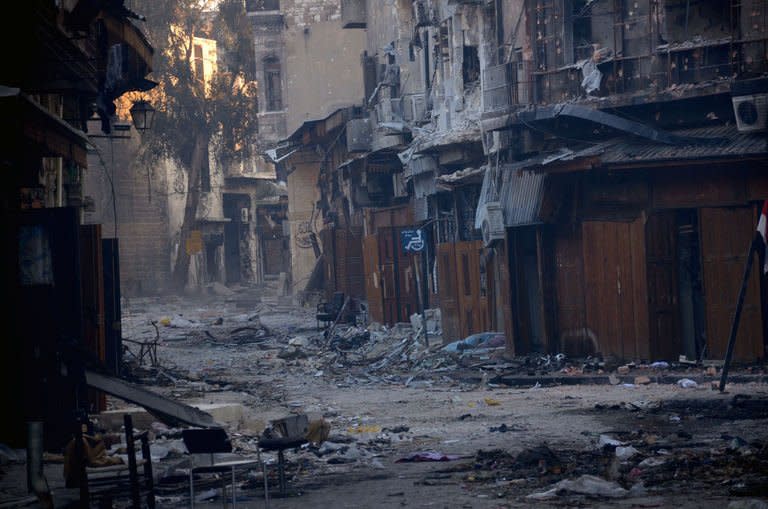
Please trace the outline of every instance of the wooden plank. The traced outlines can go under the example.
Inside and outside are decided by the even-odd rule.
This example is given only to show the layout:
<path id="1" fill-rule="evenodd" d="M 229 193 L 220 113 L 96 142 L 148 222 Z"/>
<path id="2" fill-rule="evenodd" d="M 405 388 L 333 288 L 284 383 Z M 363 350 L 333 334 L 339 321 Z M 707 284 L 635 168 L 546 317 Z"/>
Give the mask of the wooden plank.
<path id="1" fill-rule="evenodd" d="M 740 287 L 747 251 L 755 232 L 755 213 L 751 207 L 734 208 L 701 208 L 700 216 L 701 253 L 707 324 L 707 358 L 724 359 L 732 320 Z M 759 270 L 754 270 L 751 275 L 744 302 L 733 358 L 736 362 L 752 362 L 764 355 L 763 340 L 763 329 L 759 288 Z"/>

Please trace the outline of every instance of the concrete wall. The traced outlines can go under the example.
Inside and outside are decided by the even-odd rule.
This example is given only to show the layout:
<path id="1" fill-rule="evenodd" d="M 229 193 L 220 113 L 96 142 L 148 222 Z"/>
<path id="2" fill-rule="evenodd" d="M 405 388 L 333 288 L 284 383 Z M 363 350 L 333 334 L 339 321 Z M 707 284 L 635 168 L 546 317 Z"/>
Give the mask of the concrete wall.
<path id="1" fill-rule="evenodd" d="M 119 238 L 121 283 L 123 294 L 129 296 L 146 293 L 160 293 L 169 288 L 170 273 L 169 212 L 168 206 L 167 173 L 162 164 L 147 164 L 139 158 L 140 136 L 135 130 L 115 132 L 113 137 L 91 136 L 91 141 L 100 149 L 88 155 L 89 168 L 84 175 L 83 194 L 94 200 L 93 205 L 84 215 L 84 223 L 89 224 L 102 224 L 103 238 Z M 97 122 L 91 122 L 89 132 L 100 133 Z M 115 215 L 113 205 L 113 189 L 117 215 L 117 231 L 115 231 Z"/>
<path id="2" fill-rule="evenodd" d="M 288 217 L 290 228 L 291 269 L 292 273 L 292 293 L 300 292 L 306 285 L 316 261 L 310 238 L 314 232 L 319 243 L 319 235 L 322 219 L 320 212 L 314 210 L 315 204 L 319 198 L 319 191 L 317 185 L 319 170 L 319 165 L 317 159 L 307 159 L 293 163 L 293 170 L 288 176 Z"/>
<path id="3" fill-rule="evenodd" d="M 299 25 L 289 26 L 284 35 L 287 53 L 284 98 L 287 112 L 286 116 L 287 132 L 292 134 L 304 121 L 322 119 L 340 107 L 362 104 L 364 94 L 360 58 L 364 45 L 364 36 L 361 30 L 346 30 L 341 28 L 341 22 L 338 20 L 318 22 L 303 26 Z"/>

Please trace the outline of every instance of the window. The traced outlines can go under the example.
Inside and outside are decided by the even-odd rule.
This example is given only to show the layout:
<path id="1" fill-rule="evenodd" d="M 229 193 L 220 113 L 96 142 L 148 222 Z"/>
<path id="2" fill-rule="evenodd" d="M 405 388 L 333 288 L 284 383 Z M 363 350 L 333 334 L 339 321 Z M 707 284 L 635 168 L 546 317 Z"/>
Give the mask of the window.
<path id="1" fill-rule="evenodd" d="M 211 179 L 209 157 L 208 149 L 204 149 L 203 159 L 202 159 L 201 163 L 200 182 L 201 192 L 211 192 Z"/>
<path id="2" fill-rule="evenodd" d="M 463 60 L 462 69 L 463 81 L 465 89 L 478 82 L 480 78 L 480 64 L 477 46 L 463 45 Z"/>
<path id="3" fill-rule="evenodd" d="M 201 44 L 195 44 L 193 48 L 193 71 L 198 80 L 204 80 L 204 67 L 203 48 Z"/>
<path id="4" fill-rule="evenodd" d="M 264 75 L 266 102 L 266 111 L 278 111 L 283 109 L 282 101 L 281 78 L 280 62 L 275 58 L 269 58 L 264 61 Z"/>

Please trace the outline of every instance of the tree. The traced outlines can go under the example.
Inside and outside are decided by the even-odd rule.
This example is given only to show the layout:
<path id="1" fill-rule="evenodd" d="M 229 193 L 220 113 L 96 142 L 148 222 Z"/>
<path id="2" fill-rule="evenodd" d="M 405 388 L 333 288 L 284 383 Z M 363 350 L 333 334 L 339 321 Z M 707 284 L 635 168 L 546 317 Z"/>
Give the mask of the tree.
<path id="1" fill-rule="evenodd" d="M 155 49 L 152 78 L 158 85 L 148 94 L 157 111 L 154 128 L 141 140 L 146 144 L 147 153 L 157 157 L 172 157 L 187 171 L 186 200 L 178 250 L 172 272 L 172 286 L 180 292 L 186 286 L 191 258 L 185 248 L 185 243 L 196 224 L 196 215 L 200 199 L 202 168 L 207 162 L 212 141 L 216 139 L 217 155 L 223 163 L 251 158 L 257 132 L 257 107 L 253 39 L 243 0 L 222 0 L 218 2 L 194 0 L 141 0 L 135 7 L 146 15 L 146 32 Z M 195 42 L 199 37 L 216 41 L 218 58 L 216 67 L 209 73 L 196 63 Z"/>

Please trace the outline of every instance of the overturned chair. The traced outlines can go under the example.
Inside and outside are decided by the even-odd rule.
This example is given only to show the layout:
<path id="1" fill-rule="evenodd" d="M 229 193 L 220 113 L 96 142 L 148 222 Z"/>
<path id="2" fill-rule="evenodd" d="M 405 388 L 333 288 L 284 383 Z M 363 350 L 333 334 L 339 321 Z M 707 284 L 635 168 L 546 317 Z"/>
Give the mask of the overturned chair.
<path id="1" fill-rule="evenodd" d="M 307 415 L 297 415 L 271 421 L 272 428 L 266 430 L 260 438 L 258 443 L 260 450 L 269 451 L 277 451 L 278 455 L 278 468 L 279 490 L 281 496 L 285 497 L 287 494 L 287 483 L 285 477 L 285 457 L 284 452 L 289 449 L 296 449 L 309 442 L 307 435 L 309 430 L 309 423 Z M 268 500 L 269 495 L 267 489 L 268 484 L 265 467 L 265 496 Z"/>

